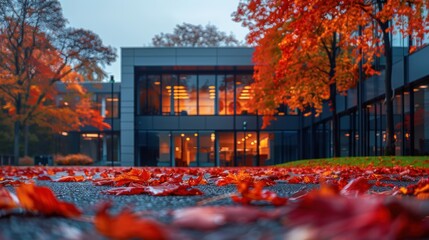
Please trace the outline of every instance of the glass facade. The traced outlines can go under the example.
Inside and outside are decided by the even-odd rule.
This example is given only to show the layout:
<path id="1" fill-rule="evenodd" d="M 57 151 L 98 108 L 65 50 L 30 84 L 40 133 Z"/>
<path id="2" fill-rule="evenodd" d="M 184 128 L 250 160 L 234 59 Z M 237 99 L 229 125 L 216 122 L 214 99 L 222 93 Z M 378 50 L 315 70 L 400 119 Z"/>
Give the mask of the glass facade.
<path id="1" fill-rule="evenodd" d="M 138 135 L 138 166 L 166 166 L 189 167 L 228 166 L 266 166 L 296 160 L 298 156 L 298 148 L 297 144 L 298 134 L 294 131 L 261 132 L 249 131 L 160 131 L 141 131 Z"/>
<path id="2" fill-rule="evenodd" d="M 181 71 L 175 70 L 158 72 L 156 71 L 146 71 L 138 72 L 136 76 L 137 82 L 137 99 L 136 103 L 137 107 L 136 111 L 138 116 L 163 115 L 178 115 L 182 116 L 193 115 L 241 115 L 254 114 L 250 110 L 248 103 L 252 96 L 252 86 L 253 80 L 252 75 L 253 69 L 249 66 L 248 68 L 240 69 L 192 71 L 192 72 L 185 70 Z"/>
<path id="3" fill-rule="evenodd" d="M 393 100 L 393 115 L 395 147 L 395 155 L 429 155 L 429 80 L 426 79 L 415 85 L 402 87 L 401 89 L 396 90 Z M 386 108 L 383 96 L 379 97 L 365 103 L 360 111 L 355 107 L 339 114 L 340 132 L 340 156 L 382 156 L 385 154 L 386 140 Z M 302 158 L 315 158 L 332 156 L 332 152 L 326 149 L 326 143 L 333 143 L 329 140 L 330 130 L 326 131 L 327 126 L 323 123 L 316 123 L 311 127 L 303 128 L 302 143 L 311 150 L 302 152 Z M 362 120 L 359 119 L 359 113 L 362 114 Z M 361 126 L 358 125 L 361 120 Z M 320 139 L 326 139 L 321 142 Z"/>

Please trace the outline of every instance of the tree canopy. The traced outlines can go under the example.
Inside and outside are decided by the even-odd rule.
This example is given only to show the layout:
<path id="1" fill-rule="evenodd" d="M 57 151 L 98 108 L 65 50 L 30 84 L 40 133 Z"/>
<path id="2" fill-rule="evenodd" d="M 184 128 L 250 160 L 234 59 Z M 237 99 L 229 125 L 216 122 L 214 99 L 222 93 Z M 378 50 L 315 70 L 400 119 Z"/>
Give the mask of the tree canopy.
<path id="1" fill-rule="evenodd" d="M 172 33 L 162 33 L 155 35 L 152 39 L 152 44 L 157 47 L 207 47 L 230 46 L 238 46 L 242 45 L 235 37 L 232 33 L 228 35 L 224 32 L 218 30 L 216 26 L 208 24 L 204 27 L 201 25 L 195 25 L 187 23 L 184 23 L 180 25 L 178 23 Z"/>
<path id="2" fill-rule="evenodd" d="M 327 100 L 338 92 L 344 92 L 355 85 L 357 80 L 378 73 L 373 66 L 374 60 L 382 55 L 386 58 L 385 81 L 387 121 L 388 144 L 390 149 L 393 143 L 393 123 L 391 79 L 392 57 L 392 52 L 390 39 L 392 35 L 399 34 L 403 38 L 411 38 L 417 45 L 422 42 L 427 31 L 428 17 L 424 12 L 428 7 L 428 1 L 424 0 L 411 1 L 395 0 L 348 0 L 344 1 L 326 0 L 299 1 L 287 0 L 242 0 L 233 16 L 235 20 L 240 22 L 250 30 L 247 38 L 248 42 L 256 45 L 256 50 L 254 55 L 255 65 L 255 106 L 259 109 L 265 109 L 265 114 L 274 115 L 278 105 L 284 103 L 291 107 L 296 107 L 302 110 L 309 108 L 314 109 L 316 114 L 322 111 L 323 102 Z M 331 92 L 328 86 L 334 84 L 337 91 Z"/>
<path id="3" fill-rule="evenodd" d="M 15 156 L 18 156 L 19 137 L 25 126 L 36 124 L 48 127 L 55 131 L 62 129 L 69 130 L 77 130 L 84 124 L 89 124 L 101 128 L 108 128 L 99 114 L 92 110 L 86 90 L 79 83 L 83 81 L 100 81 L 106 76 L 101 66 L 112 63 L 116 57 L 115 49 L 104 45 L 97 35 L 88 30 L 71 28 L 66 25 L 67 21 L 62 14 L 61 4 L 56 0 L 0 0 L 0 98 L 4 104 L 3 108 L 7 110 L 14 122 Z M 62 81 L 70 92 L 75 92 L 77 103 L 69 106 L 58 106 L 56 100 L 57 92 L 55 84 Z"/>

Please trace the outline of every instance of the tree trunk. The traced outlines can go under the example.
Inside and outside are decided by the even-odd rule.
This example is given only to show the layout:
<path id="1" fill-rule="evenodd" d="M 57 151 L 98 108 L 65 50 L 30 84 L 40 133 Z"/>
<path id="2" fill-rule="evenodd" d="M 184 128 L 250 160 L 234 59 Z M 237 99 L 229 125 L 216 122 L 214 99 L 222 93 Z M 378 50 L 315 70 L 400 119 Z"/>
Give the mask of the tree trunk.
<path id="1" fill-rule="evenodd" d="M 25 124 L 24 133 L 24 156 L 28 156 L 28 152 L 29 138 L 28 140 L 29 136 L 29 128 L 28 124 Z"/>
<path id="2" fill-rule="evenodd" d="M 332 119 L 333 153 L 333 157 L 339 157 L 340 155 L 339 129 L 338 118 L 336 108 L 336 83 L 334 80 L 330 85 L 330 102 L 331 104 L 330 109 L 332 113 Z M 329 78 L 331 82 L 334 78 L 335 76 L 336 64 L 336 60 L 338 51 L 337 42 L 337 35 L 334 31 L 331 46 L 330 67 Z"/>
<path id="3" fill-rule="evenodd" d="M 340 147 L 339 134 L 339 130 L 338 117 L 336 109 L 336 84 L 334 83 L 330 85 L 330 101 L 331 105 L 330 108 L 332 112 L 332 123 L 333 151 L 333 157 L 340 157 Z"/>
<path id="4" fill-rule="evenodd" d="M 384 23 L 382 27 L 383 33 L 384 46 L 386 62 L 385 77 L 384 81 L 385 85 L 385 95 L 386 117 L 386 141 L 385 156 L 395 156 L 395 145 L 394 132 L 393 109 L 393 97 L 394 91 L 392 88 L 392 48 L 390 44 L 390 34 L 384 30 L 386 30 L 388 26 L 388 23 Z"/>
<path id="5" fill-rule="evenodd" d="M 20 123 L 19 121 L 15 121 L 14 126 L 14 164 L 17 165 L 18 165 L 20 154 L 19 156 L 20 138 Z"/>

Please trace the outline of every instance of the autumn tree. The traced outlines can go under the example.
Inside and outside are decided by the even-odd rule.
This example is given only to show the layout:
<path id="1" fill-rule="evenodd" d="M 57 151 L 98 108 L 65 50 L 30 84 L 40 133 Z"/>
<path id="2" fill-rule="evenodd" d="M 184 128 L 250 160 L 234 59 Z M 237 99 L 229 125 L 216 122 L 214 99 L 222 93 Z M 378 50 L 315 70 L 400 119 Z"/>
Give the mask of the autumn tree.
<path id="1" fill-rule="evenodd" d="M 86 80 L 101 80 L 106 76 L 101 67 L 115 60 L 116 54 L 114 49 L 104 46 L 98 36 L 88 30 L 70 28 L 66 26 L 66 20 L 63 16 L 60 3 L 56 0 L 1 0 L 0 6 L 0 97 L 5 104 L 3 108 L 7 110 L 14 124 L 14 150 L 15 160 L 19 157 L 20 136 L 23 130 L 28 129 L 28 125 L 35 124 L 48 127 L 56 131 L 60 129 L 77 130 L 84 124 L 91 124 L 101 128 L 109 127 L 102 120 L 101 116 L 90 108 L 86 92 L 78 82 Z M 55 100 L 57 95 L 56 86 L 57 82 L 64 82 L 69 90 L 79 95 L 80 100 L 75 106 L 58 108 Z"/>
<path id="2" fill-rule="evenodd" d="M 302 108 L 306 106 L 314 108 L 317 114 L 322 110 L 322 102 L 330 97 L 331 103 L 336 94 L 333 85 L 339 91 L 343 91 L 352 86 L 357 77 L 356 69 L 362 68 L 361 74 L 365 77 L 377 73 L 373 68 L 373 62 L 375 58 L 382 56 L 386 57 L 385 81 L 387 122 L 387 139 L 386 154 L 394 154 L 393 119 L 391 76 L 392 68 L 392 50 L 390 40 L 392 35 L 400 31 L 403 37 L 423 38 L 427 20 L 422 10 L 427 7 L 427 1 L 413 1 L 413 5 L 407 1 L 393 0 L 389 1 L 375 0 L 319 1 L 265 0 L 249 0 L 240 2 L 235 18 L 250 29 L 248 40 L 257 44 L 254 59 L 263 58 L 264 50 L 257 49 L 267 45 L 272 44 L 280 49 L 281 55 L 275 63 L 271 77 L 259 77 L 257 72 L 255 76 L 257 83 L 265 87 L 255 88 L 256 93 L 271 90 L 267 85 L 275 87 L 277 101 L 267 106 L 272 109 L 282 101 L 286 101 L 288 105 Z M 283 32 L 282 39 L 270 40 L 269 35 L 273 28 L 275 19 L 279 19 L 278 28 Z M 322 76 L 323 72 L 328 73 L 328 79 Z M 331 86 L 331 91 L 328 90 L 326 83 Z M 329 68 L 323 67 L 329 65 Z"/>
<path id="3" fill-rule="evenodd" d="M 195 25 L 187 23 L 180 24 L 182 25 L 177 24 L 173 32 L 174 33 L 162 33 L 155 35 L 152 39 L 152 44 L 156 47 L 207 47 L 230 46 L 238 46 L 242 44 L 237 40 L 233 34 L 228 35 L 224 32 L 218 30 L 216 26 L 208 24 L 204 27 L 201 25 Z"/>
<path id="4" fill-rule="evenodd" d="M 338 156 L 340 151 L 338 121 L 336 113 L 336 92 L 343 92 L 355 84 L 357 70 L 353 67 L 350 52 L 341 37 L 341 33 L 326 28 L 325 22 L 331 19 L 325 15 L 323 8 L 312 9 L 311 19 L 302 17 L 297 14 L 297 9 L 306 9 L 308 2 L 302 1 L 296 4 L 294 8 L 287 7 L 285 1 L 242 1 L 234 15 L 234 19 L 250 29 L 248 41 L 256 46 L 254 55 L 255 69 L 255 95 L 252 106 L 257 107 L 264 116 L 264 126 L 268 125 L 273 116 L 277 111 L 278 105 L 285 104 L 292 108 L 297 108 L 303 111 L 307 111 L 305 115 L 311 114 L 310 108 L 315 111 L 316 116 L 321 113 L 325 101 L 329 100 L 331 106 L 333 127 L 334 156 Z M 286 21 L 285 16 L 290 16 Z"/>

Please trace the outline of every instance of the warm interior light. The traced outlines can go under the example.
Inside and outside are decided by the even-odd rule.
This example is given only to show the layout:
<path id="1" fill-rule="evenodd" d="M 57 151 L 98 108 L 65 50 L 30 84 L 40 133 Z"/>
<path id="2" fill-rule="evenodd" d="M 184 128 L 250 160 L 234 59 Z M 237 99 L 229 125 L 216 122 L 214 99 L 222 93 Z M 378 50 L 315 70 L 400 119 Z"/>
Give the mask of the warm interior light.
<path id="1" fill-rule="evenodd" d="M 100 136 L 96 133 L 88 133 L 86 134 L 82 134 L 82 137 L 85 138 L 97 138 Z"/>
<path id="2" fill-rule="evenodd" d="M 183 133 L 182 132 L 181 137 L 184 137 L 186 135 Z"/>
<path id="3" fill-rule="evenodd" d="M 154 84 L 155 85 L 160 85 L 160 82 L 159 81 L 155 81 Z"/>
<path id="4" fill-rule="evenodd" d="M 428 88 L 428 86 L 427 85 L 423 85 L 419 87 L 422 89 Z"/>
<path id="5" fill-rule="evenodd" d="M 239 99 L 242 100 L 246 100 L 250 99 L 250 96 L 240 96 Z"/>
<path id="6" fill-rule="evenodd" d="M 64 136 L 68 136 L 68 133 L 66 132 L 62 132 L 61 135 Z"/>
<path id="7" fill-rule="evenodd" d="M 116 102 L 118 101 L 118 98 L 112 98 L 114 99 L 110 98 L 106 98 L 107 103 L 108 102 L 113 102 L 111 101 Z"/>

